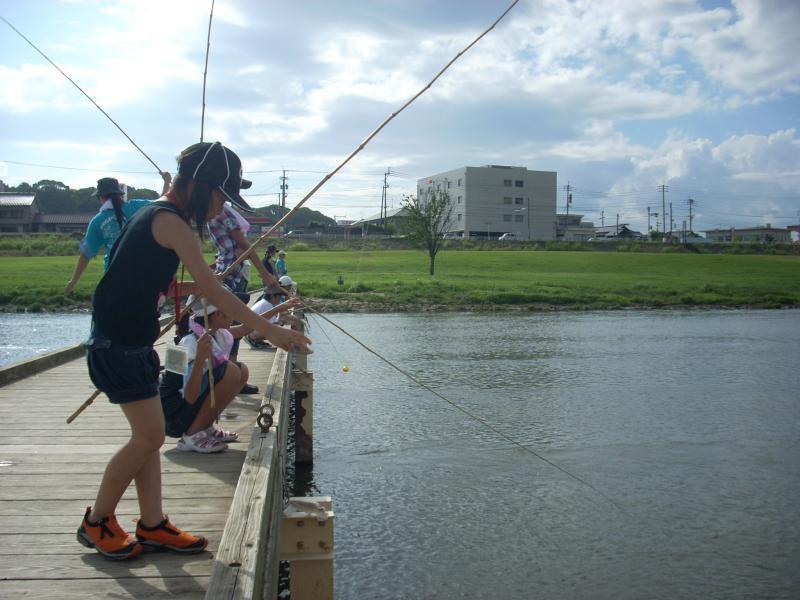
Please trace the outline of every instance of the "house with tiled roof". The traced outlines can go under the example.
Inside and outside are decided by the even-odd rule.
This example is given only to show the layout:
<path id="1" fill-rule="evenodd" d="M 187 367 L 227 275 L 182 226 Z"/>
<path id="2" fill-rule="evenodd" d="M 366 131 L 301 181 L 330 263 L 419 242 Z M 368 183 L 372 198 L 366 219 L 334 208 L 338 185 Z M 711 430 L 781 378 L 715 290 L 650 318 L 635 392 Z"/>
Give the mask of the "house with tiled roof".
<path id="1" fill-rule="evenodd" d="M 41 212 L 33 194 L 23 194 L 15 192 L 0 192 L 0 233 L 28 233 L 34 231 L 33 226 L 34 217 Z"/>

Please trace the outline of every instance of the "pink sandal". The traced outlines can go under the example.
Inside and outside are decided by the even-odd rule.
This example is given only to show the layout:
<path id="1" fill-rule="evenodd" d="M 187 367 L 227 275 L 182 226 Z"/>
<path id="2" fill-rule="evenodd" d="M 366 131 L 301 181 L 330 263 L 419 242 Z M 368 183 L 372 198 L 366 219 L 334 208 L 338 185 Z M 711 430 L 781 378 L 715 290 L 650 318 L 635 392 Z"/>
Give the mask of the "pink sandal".
<path id="1" fill-rule="evenodd" d="M 234 431 L 228 431 L 218 428 L 213 424 L 204 430 L 209 438 L 213 439 L 219 442 L 234 442 L 238 440 L 239 434 Z"/>

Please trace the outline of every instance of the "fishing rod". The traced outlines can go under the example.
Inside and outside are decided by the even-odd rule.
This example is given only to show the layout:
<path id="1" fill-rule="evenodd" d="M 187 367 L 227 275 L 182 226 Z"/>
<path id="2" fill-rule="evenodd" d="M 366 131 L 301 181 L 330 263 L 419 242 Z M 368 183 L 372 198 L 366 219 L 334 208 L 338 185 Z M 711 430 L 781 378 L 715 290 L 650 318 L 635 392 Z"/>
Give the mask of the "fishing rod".
<path id="1" fill-rule="evenodd" d="M 271 228 L 252 243 L 225 271 L 221 276 L 223 279 L 235 269 L 261 243 L 269 237 L 298 210 L 330 179 L 337 173 L 353 158 L 381 131 L 397 116 L 428 90 L 458 59 L 475 45 L 484 37 L 518 4 L 519 0 L 513 0 L 509 6 L 496 18 L 494 22 L 458 53 L 424 86 L 398 109 L 392 113 L 349 154 L 336 168 L 329 172 L 303 197 L 301 201 L 274 224 Z M 166 334 L 175 322 L 175 317 L 160 331 L 159 338 Z M 87 400 L 69 419 L 73 419 L 92 403 Z"/>
<path id="2" fill-rule="evenodd" d="M 131 143 L 157 170 L 161 175 L 162 171 L 158 166 L 132 139 L 107 112 L 100 107 L 94 99 L 90 96 L 68 75 L 27 37 L 23 34 L 6 19 L 0 14 L 0 19 L 4 22 L 44 58 L 84 95 Z"/>
<path id="3" fill-rule="evenodd" d="M 269 229 L 252 243 L 221 275 L 222 280 L 228 276 L 241 262 L 245 260 L 256 247 L 267 239 L 285 222 L 309 200 L 323 185 L 337 173 L 369 143 L 385 126 L 423 94 L 464 54 L 495 28 L 498 23 L 512 10 L 519 0 L 513 0 L 509 6 L 496 18 L 494 22 L 458 53 L 424 86 L 398 109 L 392 113 L 370 134 L 343 160 L 333 170 L 329 172 L 290 210 Z M 160 331 L 159 337 L 165 335 L 174 323 L 174 319 Z"/>
<path id="4" fill-rule="evenodd" d="M 343 160 L 331 171 L 326 174 L 299 202 L 265 233 L 255 240 L 247 250 L 240 255 L 230 268 L 234 268 L 248 256 L 251 251 L 270 236 L 314 195 L 323 185 L 343 168 L 353 158 L 380 132 L 397 116 L 422 95 L 464 54 L 468 51 L 493 29 L 515 6 L 520 0 L 513 0 L 509 6 L 497 17 L 493 23 L 453 57 L 432 79 L 398 109 L 392 113 L 373 131 Z"/>
<path id="5" fill-rule="evenodd" d="M 622 507 L 610 497 L 584 479 L 572 473 L 523 444 L 494 426 L 486 420 L 456 402 L 451 400 L 424 383 L 414 376 L 362 342 L 343 328 L 313 308 L 305 306 L 304 309 L 310 311 L 323 319 L 365 349 L 421 387 L 449 404 L 472 419 L 476 421 L 515 446 L 532 455 L 589 488 L 615 506 L 618 510 L 623 511 Z"/>
<path id="6" fill-rule="evenodd" d="M 200 141 L 202 144 L 204 137 L 204 119 L 206 104 L 206 87 L 209 55 L 210 51 L 210 38 L 214 7 L 214 0 L 212 0 L 208 27 L 207 42 L 207 46 L 205 58 L 205 64 L 203 77 L 201 120 Z"/>

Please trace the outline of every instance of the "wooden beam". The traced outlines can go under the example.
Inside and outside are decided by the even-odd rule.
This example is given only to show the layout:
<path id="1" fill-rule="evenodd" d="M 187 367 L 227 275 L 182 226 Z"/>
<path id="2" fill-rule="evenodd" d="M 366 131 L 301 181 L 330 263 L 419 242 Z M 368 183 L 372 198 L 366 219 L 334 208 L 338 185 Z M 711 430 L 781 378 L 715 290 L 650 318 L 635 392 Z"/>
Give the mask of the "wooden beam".
<path id="1" fill-rule="evenodd" d="M 319 497 L 301 497 L 291 498 L 283 514 L 281 530 L 281 560 L 290 560 L 290 588 L 292 600 L 333 600 L 334 592 L 333 560 L 334 554 L 334 516 L 330 495 Z"/>
<path id="2" fill-rule="evenodd" d="M 267 383 L 262 405 L 269 403 L 274 407 L 274 426 L 264 433 L 256 426 L 232 503 L 205 597 L 209 600 L 228 599 L 249 599 L 276 596 L 278 555 L 274 553 L 279 532 L 275 524 L 282 510 L 282 496 L 284 473 L 284 455 L 288 415 L 287 404 L 289 391 L 288 380 L 291 360 L 286 352 L 278 349 Z"/>

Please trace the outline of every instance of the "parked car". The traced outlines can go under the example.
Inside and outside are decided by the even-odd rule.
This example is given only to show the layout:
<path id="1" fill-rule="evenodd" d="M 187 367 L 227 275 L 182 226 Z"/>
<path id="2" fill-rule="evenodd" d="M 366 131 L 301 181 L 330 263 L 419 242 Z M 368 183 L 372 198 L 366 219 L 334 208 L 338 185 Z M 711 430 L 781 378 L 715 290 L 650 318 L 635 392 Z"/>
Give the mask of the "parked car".
<path id="1" fill-rule="evenodd" d="M 500 240 L 498 241 L 509 241 L 518 240 L 520 239 L 516 234 L 512 233 L 508 232 L 510 233 L 505 233 L 501 235 L 498 239 Z"/>

